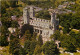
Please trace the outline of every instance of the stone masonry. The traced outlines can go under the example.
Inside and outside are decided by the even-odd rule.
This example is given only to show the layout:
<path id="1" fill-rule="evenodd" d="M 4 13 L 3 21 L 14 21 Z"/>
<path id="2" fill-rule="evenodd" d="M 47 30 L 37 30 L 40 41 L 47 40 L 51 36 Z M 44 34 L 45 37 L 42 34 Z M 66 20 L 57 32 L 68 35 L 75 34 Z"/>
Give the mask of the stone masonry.
<path id="1" fill-rule="evenodd" d="M 47 20 L 38 18 L 35 17 L 35 13 L 34 6 L 28 6 L 30 7 L 25 7 L 23 10 L 23 16 L 24 24 L 28 24 L 33 26 L 34 30 L 34 32 L 35 32 L 41 35 L 42 37 L 43 43 L 47 41 L 50 41 L 50 37 L 58 28 L 59 21 L 56 17 L 56 13 L 53 11 L 49 12 L 51 16 L 51 20 Z"/>

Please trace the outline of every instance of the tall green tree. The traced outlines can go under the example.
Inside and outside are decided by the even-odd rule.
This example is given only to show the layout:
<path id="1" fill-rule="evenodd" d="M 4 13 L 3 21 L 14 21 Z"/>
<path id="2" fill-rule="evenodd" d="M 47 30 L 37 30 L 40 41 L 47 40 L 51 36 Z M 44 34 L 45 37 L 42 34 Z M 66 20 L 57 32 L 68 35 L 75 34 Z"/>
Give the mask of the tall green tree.
<path id="1" fill-rule="evenodd" d="M 72 31 L 68 34 L 70 34 L 72 38 L 75 38 L 76 42 L 75 46 L 76 44 L 76 48 L 79 48 L 80 46 L 80 39 L 79 41 L 80 36 L 80 32 L 76 34 L 76 33 Z"/>
<path id="2" fill-rule="evenodd" d="M 26 55 L 26 53 L 24 48 L 20 48 L 19 55 Z"/>
<path id="3" fill-rule="evenodd" d="M 36 46 L 36 42 L 34 41 L 27 40 L 26 42 L 25 40 L 25 44 L 24 47 L 27 54 L 32 55 L 34 52 L 34 50 Z"/>
<path id="4" fill-rule="evenodd" d="M 21 34 L 23 35 L 27 29 L 28 30 L 29 30 L 30 33 L 33 34 L 33 27 L 31 25 L 25 24 L 24 24 L 21 29 Z"/>
<path id="5" fill-rule="evenodd" d="M 41 55 L 42 49 L 39 45 L 36 45 L 34 52 L 34 55 Z"/>
<path id="6" fill-rule="evenodd" d="M 11 7 L 16 7 L 18 2 L 18 0 L 13 1 L 15 0 L 11 1 L 12 0 L 8 1 L 10 2 Z"/>
<path id="7" fill-rule="evenodd" d="M 61 43 L 61 47 L 65 48 L 63 47 L 65 47 L 67 51 L 71 52 L 75 52 L 76 50 L 76 42 L 75 38 L 71 37 L 70 35 L 64 34 L 62 35 L 61 35 L 60 39 Z"/>
<path id="8" fill-rule="evenodd" d="M 5 35 L 1 35 L 0 38 L 0 46 L 7 46 L 8 44 L 7 37 Z"/>
<path id="9" fill-rule="evenodd" d="M 42 46 L 42 50 L 44 54 L 45 55 L 59 55 L 59 50 L 58 50 L 56 45 L 55 45 L 54 41 L 48 41 Z"/>
<path id="10" fill-rule="evenodd" d="M 31 40 L 31 35 L 29 30 L 26 30 L 24 35 L 25 35 L 26 40 Z"/>
<path id="11" fill-rule="evenodd" d="M 37 35 L 36 40 L 37 38 L 37 44 L 41 46 L 43 45 L 42 35 L 41 37 L 41 35 Z"/>
<path id="12" fill-rule="evenodd" d="M 7 38 L 9 33 L 6 27 L 5 26 L 1 26 L 0 33 L 1 34 L 0 37 L 0 46 L 7 46 L 8 44 Z"/>
<path id="13" fill-rule="evenodd" d="M 76 34 L 75 38 L 77 42 L 76 43 L 77 48 L 80 48 L 80 32 L 77 34 Z"/>
<path id="14" fill-rule="evenodd" d="M 52 39 L 59 40 L 60 36 L 61 35 L 59 30 L 57 30 L 50 38 Z"/>
<path id="15" fill-rule="evenodd" d="M 9 52 L 12 53 L 14 55 L 19 55 L 20 54 L 20 50 L 21 46 L 19 42 L 19 39 L 17 38 L 12 39 L 14 40 L 10 40 L 10 44 L 9 47 L 10 45 Z"/>
<path id="16" fill-rule="evenodd" d="M 11 27 L 15 28 L 19 27 L 19 25 L 17 21 L 13 20 L 12 22 L 11 20 Z"/>

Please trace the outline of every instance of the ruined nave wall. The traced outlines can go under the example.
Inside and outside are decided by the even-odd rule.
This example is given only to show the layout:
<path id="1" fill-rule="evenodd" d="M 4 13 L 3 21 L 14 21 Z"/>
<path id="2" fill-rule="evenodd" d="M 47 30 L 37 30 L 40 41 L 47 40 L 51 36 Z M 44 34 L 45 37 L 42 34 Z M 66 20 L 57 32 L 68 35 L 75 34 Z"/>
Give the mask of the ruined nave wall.
<path id="1" fill-rule="evenodd" d="M 48 20 L 37 18 L 33 17 L 35 18 L 30 19 L 30 23 L 28 24 L 35 26 L 43 28 L 49 28 L 50 24 L 50 20 Z"/>

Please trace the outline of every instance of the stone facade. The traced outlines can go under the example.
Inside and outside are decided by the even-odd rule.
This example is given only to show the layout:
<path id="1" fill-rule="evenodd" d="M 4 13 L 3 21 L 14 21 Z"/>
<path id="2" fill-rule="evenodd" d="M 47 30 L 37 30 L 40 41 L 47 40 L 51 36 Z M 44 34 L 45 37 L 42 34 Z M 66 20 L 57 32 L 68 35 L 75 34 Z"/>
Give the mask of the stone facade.
<path id="1" fill-rule="evenodd" d="M 60 20 L 56 19 L 56 13 L 52 11 L 51 13 L 50 11 L 51 19 L 52 20 L 48 20 L 37 18 L 36 19 L 35 14 L 34 7 L 33 6 L 29 7 L 25 7 L 23 10 L 23 16 L 24 24 L 29 24 L 33 26 L 34 30 L 34 32 L 35 32 L 41 35 L 43 40 L 43 42 L 48 41 L 50 41 L 50 37 L 58 28 L 59 21 Z"/>

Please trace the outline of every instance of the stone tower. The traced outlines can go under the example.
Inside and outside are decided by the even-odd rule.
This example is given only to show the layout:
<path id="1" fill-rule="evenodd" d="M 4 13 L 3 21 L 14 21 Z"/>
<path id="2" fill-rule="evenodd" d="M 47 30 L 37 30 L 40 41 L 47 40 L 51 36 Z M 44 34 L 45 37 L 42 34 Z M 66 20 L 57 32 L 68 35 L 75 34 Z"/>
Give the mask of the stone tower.
<path id="1" fill-rule="evenodd" d="M 50 12 L 51 16 L 51 25 L 53 26 L 55 24 L 56 18 L 56 13 L 54 12 Z"/>
<path id="2" fill-rule="evenodd" d="M 54 12 L 50 12 L 51 16 L 51 25 L 54 29 L 55 32 L 56 29 L 56 13 Z"/>
<path id="3" fill-rule="evenodd" d="M 26 6 L 23 10 L 23 14 L 24 24 L 29 24 L 29 15 L 28 8 Z"/>
<path id="4" fill-rule="evenodd" d="M 35 6 L 30 6 L 30 18 L 34 17 L 35 16 L 34 7 Z"/>

